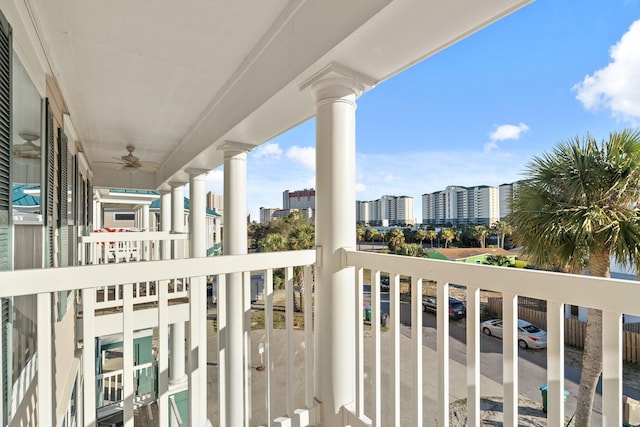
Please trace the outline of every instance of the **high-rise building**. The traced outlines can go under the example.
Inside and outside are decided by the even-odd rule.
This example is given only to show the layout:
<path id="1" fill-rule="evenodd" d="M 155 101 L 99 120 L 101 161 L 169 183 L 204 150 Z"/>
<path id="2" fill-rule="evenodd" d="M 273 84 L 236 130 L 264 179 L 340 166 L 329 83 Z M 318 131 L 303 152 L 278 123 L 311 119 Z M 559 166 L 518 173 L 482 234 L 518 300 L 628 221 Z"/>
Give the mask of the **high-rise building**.
<path id="1" fill-rule="evenodd" d="M 303 190 L 292 191 L 286 190 L 283 193 L 283 209 L 299 209 L 310 208 L 315 210 L 315 189 L 305 189 Z"/>
<path id="2" fill-rule="evenodd" d="M 385 195 L 379 199 L 372 201 L 356 201 L 356 221 L 360 223 L 367 223 L 373 225 L 402 225 L 414 223 L 414 204 L 413 197 L 405 196 L 397 196 Z"/>
<path id="3" fill-rule="evenodd" d="M 224 209 L 224 199 L 223 195 L 211 191 L 206 194 L 206 198 L 207 208 L 215 211 L 219 213 L 222 213 Z"/>
<path id="4" fill-rule="evenodd" d="M 422 195 L 422 210 L 423 224 L 440 225 L 460 225 L 464 224 L 477 225 L 490 225 L 499 220 L 500 207 L 499 202 L 499 192 L 497 187 L 483 186 L 472 187 L 447 186 L 444 190 Z"/>
<path id="5" fill-rule="evenodd" d="M 504 221 L 511 212 L 511 203 L 517 190 L 523 181 L 517 181 L 513 183 L 507 183 L 499 185 L 500 211 L 500 220 Z"/>

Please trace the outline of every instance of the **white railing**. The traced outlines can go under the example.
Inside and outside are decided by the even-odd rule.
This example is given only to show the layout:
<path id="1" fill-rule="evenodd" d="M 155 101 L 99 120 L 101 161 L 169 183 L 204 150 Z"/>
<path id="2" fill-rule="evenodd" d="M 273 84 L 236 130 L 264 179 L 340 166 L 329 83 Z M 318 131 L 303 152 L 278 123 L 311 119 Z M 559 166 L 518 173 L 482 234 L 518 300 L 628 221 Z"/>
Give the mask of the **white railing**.
<path id="1" fill-rule="evenodd" d="M 603 310 L 603 360 L 602 419 L 605 426 L 622 426 L 622 313 L 640 315 L 640 283 L 636 282 L 509 268 L 486 266 L 345 250 L 346 265 L 356 267 L 356 306 L 354 310 L 357 334 L 356 357 L 357 363 L 355 404 L 345 409 L 352 425 L 381 425 L 383 419 L 382 408 L 388 408 L 384 415 L 391 425 L 400 425 L 400 309 L 400 275 L 411 277 L 411 331 L 422 330 L 422 282 L 428 280 L 437 283 L 437 418 L 437 426 L 445 426 L 449 424 L 450 383 L 448 296 L 451 284 L 466 286 L 467 308 L 466 331 L 466 377 L 468 425 L 480 426 L 480 289 L 503 293 L 504 332 L 503 351 L 504 426 L 518 426 L 518 380 L 517 296 L 527 296 L 547 301 L 548 323 L 547 373 L 548 395 L 548 426 L 565 426 L 564 399 L 564 305 L 569 304 Z M 423 412 L 422 334 L 411 332 L 411 425 L 424 425 Z M 372 339 L 372 355 L 366 383 L 363 341 L 363 285 L 363 270 L 369 270 L 371 275 Z M 380 271 L 390 274 L 390 334 L 391 348 L 383 352 L 380 345 Z M 381 360 L 383 356 L 390 361 L 389 379 L 387 383 L 391 397 L 383 403 L 381 399 L 382 379 Z M 365 413 L 365 396 L 371 399 L 367 404 L 370 410 Z"/>
<path id="2" fill-rule="evenodd" d="M 505 333 L 503 347 L 504 426 L 516 426 L 518 407 L 518 357 L 516 331 L 516 302 L 519 295 L 546 300 L 548 312 L 547 385 L 548 426 L 564 426 L 564 303 L 603 310 L 604 347 L 602 401 L 603 426 L 622 426 L 621 313 L 640 315 L 640 286 L 637 282 L 449 262 L 344 250 L 344 265 L 355 267 L 356 283 L 356 305 L 352 313 L 357 335 L 353 346 L 357 369 L 354 374 L 356 395 L 353 404 L 345 408 L 345 422 L 355 426 L 388 424 L 401 425 L 398 420 L 409 416 L 399 410 L 401 401 L 410 408 L 411 425 L 426 425 L 423 412 L 424 397 L 422 363 L 423 344 L 421 333 L 412 333 L 408 352 L 400 354 L 400 275 L 411 277 L 411 330 L 422 330 L 422 285 L 425 280 L 436 282 L 438 296 L 437 325 L 437 364 L 427 375 L 437 375 L 437 391 L 431 392 L 437 401 L 434 417 L 439 425 L 448 426 L 450 386 L 448 297 L 450 284 L 465 285 L 467 305 L 466 334 L 466 373 L 462 386 L 467 392 L 469 425 L 480 425 L 480 289 L 503 293 Z M 85 266 L 0 272 L 0 297 L 40 294 L 69 290 L 82 290 L 85 313 L 82 319 L 85 357 L 83 361 L 85 424 L 95 402 L 96 381 L 107 378 L 95 376 L 95 322 L 94 313 L 97 290 L 113 285 L 122 287 L 123 368 L 121 377 L 112 381 L 124 389 L 122 405 L 125 419 L 133 419 L 135 380 L 133 361 L 133 332 L 136 327 L 136 315 L 133 310 L 134 283 L 156 283 L 158 297 L 156 308 L 158 335 L 158 401 L 161 426 L 169 425 L 168 348 L 168 327 L 170 323 L 169 283 L 177 278 L 191 277 L 190 301 L 204 290 L 205 282 L 194 277 L 218 276 L 218 329 L 225 329 L 226 274 L 243 273 L 243 301 L 241 309 L 246 319 L 242 339 L 245 343 L 244 373 L 246 396 L 250 395 L 249 379 L 258 377 L 252 370 L 258 363 L 257 343 L 251 344 L 250 275 L 262 271 L 265 279 L 265 327 L 260 338 L 264 343 L 264 378 L 258 379 L 265 387 L 264 400 L 246 398 L 244 412 L 254 425 L 303 425 L 316 417 L 313 398 L 314 380 L 311 280 L 310 270 L 316 258 L 316 251 L 302 251 Z M 371 351 L 365 381 L 365 338 L 362 326 L 363 270 L 370 270 L 372 279 L 371 296 L 372 316 Z M 295 333 L 293 302 L 294 269 L 297 265 L 304 267 L 306 288 L 303 332 Z M 380 328 L 380 271 L 390 274 L 390 327 L 386 333 L 391 344 L 383 347 Z M 224 402 L 226 394 L 224 343 L 218 341 L 217 364 L 218 400 L 210 403 L 219 413 L 218 425 L 225 425 Z M 274 310 L 274 270 L 285 268 L 285 293 L 284 330 L 273 328 L 274 317 L 283 315 Z M 408 385 L 412 392 L 400 399 L 401 380 L 400 357 L 410 361 Z M 190 325 L 207 324 L 204 311 L 189 310 Z M 198 336 L 190 336 L 189 341 L 199 346 Z M 51 322 L 51 316 L 43 316 L 38 322 Z M 382 405 L 383 392 L 391 396 Z M 217 333 L 218 339 L 230 332 Z"/>
<path id="3" fill-rule="evenodd" d="M 162 260 L 162 244 L 166 243 L 169 247 L 170 258 L 174 259 L 185 258 L 189 257 L 188 238 L 188 233 L 171 234 L 167 232 L 134 232 L 123 231 L 119 232 L 93 232 L 86 236 L 80 236 L 79 241 L 80 264 L 102 264 L 149 260 Z"/>
<path id="4" fill-rule="evenodd" d="M 124 370 L 120 369 L 96 375 L 96 380 L 100 385 L 97 398 L 98 404 L 98 408 L 119 403 L 123 401 L 123 388 Z M 155 394 L 154 390 L 155 384 L 154 363 L 147 363 L 134 366 L 134 377 L 136 380 L 141 379 L 151 379 L 151 391 L 140 393 L 138 389 L 138 384 L 135 385 L 134 394 L 134 403 L 138 405 L 155 399 Z M 144 386 L 150 386 L 146 382 Z"/>
<path id="5" fill-rule="evenodd" d="M 170 317 L 175 313 L 169 299 L 170 282 L 186 277 L 190 280 L 188 294 L 191 308 L 185 320 L 189 321 L 187 337 L 192 353 L 205 343 L 201 342 L 199 332 L 194 335 L 194 326 L 211 325 L 206 316 L 206 312 L 193 307 L 203 307 L 201 295 L 206 292 L 206 276 L 218 276 L 218 328 L 225 328 L 225 309 L 226 305 L 225 274 L 242 273 L 243 306 L 236 308 L 244 313 L 244 328 L 241 339 L 245 342 L 245 349 L 251 348 L 251 284 L 251 273 L 263 272 L 265 280 L 265 314 L 264 345 L 266 393 L 264 401 L 245 400 L 244 414 L 262 425 L 287 425 L 295 420 L 314 419 L 313 380 L 312 298 L 306 298 L 304 332 L 295 334 L 293 302 L 294 267 L 302 266 L 306 271 L 307 289 L 311 289 L 309 272 L 317 257 L 314 250 L 159 261 L 115 263 L 46 269 L 21 270 L 0 272 L 0 298 L 15 296 L 52 293 L 70 290 L 81 291 L 83 306 L 82 327 L 83 349 L 82 380 L 84 388 L 82 405 L 85 425 L 95 425 L 96 393 L 98 382 L 103 382 L 105 402 L 120 400 L 124 419 L 132 422 L 135 403 L 135 373 L 133 363 L 133 332 L 141 327 L 137 321 L 139 313 L 134 311 L 134 284 L 156 283 L 157 302 L 143 314 L 146 323 L 155 316 L 158 340 L 158 399 L 160 426 L 169 426 L 169 325 L 177 320 Z M 123 369 L 115 373 L 96 375 L 95 345 L 96 325 L 95 309 L 97 291 L 115 286 L 122 301 L 122 309 L 115 321 L 121 322 L 123 338 Z M 226 366 L 224 342 L 218 341 L 217 358 L 218 398 L 208 403 L 218 412 L 218 422 L 213 425 L 226 425 L 224 410 L 226 391 L 230 385 L 225 380 L 224 370 Z M 283 330 L 277 330 L 272 326 L 275 315 L 273 305 L 274 270 L 285 268 L 286 311 Z M 247 350 L 243 364 L 244 378 L 251 378 L 259 354 Z M 52 318 L 44 312 L 38 319 L 44 330 L 52 330 Z M 198 381 L 207 381 L 206 369 L 196 370 Z M 53 355 L 44 349 L 38 353 L 53 360 Z M 251 384 L 246 382 L 244 395 L 249 397 Z M 285 392 L 275 386 L 284 380 Z M 231 332 L 217 333 L 218 340 Z M 46 417 L 41 420 L 41 425 L 50 425 Z M 191 368 L 187 362 L 187 373 L 192 379 Z M 284 361 L 278 356 L 286 348 Z M 304 349 L 304 356 L 300 363 L 300 349 Z M 295 376 L 296 370 L 306 374 Z M 53 398 L 44 393 L 41 398 Z"/>
<path id="6" fill-rule="evenodd" d="M 171 234 L 167 232 L 94 232 L 87 236 L 80 237 L 81 264 L 101 264 L 161 260 L 162 256 L 162 245 L 167 245 L 167 256 L 176 259 L 186 258 L 188 254 L 188 234 Z M 95 309 L 100 310 L 123 307 L 123 285 L 112 284 L 97 289 Z M 153 281 L 144 281 L 133 284 L 134 300 L 134 305 L 152 303 L 156 303 L 158 299 L 157 282 Z M 171 279 L 168 288 L 169 299 L 188 298 L 188 281 L 186 277 Z"/>

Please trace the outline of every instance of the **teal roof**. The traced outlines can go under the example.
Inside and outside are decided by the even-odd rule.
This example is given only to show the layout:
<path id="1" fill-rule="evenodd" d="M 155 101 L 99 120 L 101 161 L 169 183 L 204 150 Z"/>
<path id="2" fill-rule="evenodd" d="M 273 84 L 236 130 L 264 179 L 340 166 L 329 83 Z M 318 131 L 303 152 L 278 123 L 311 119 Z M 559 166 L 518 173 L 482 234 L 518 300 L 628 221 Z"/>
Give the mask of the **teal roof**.
<path id="1" fill-rule="evenodd" d="M 25 190 L 40 190 L 40 185 L 14 185 L 13 187 L 12 202 L 14 206 L 40 206 L 40 197 L 30 194 L 25 193 Z"/>
<path id="2" fill-rule="evenodd" d="M 153 201 L 150 205 L 150 209 L 160 209 L 160 199 L 158 199 Z M 221 217 L 223 216 L 213 210 L 208 208 L 206 208 L 206 214 L 209 215 L 217 217 Z M 184 196 L 184 210 L 187 210 L 186 211 L 190 210 L 190 202 L 188 198 Z"/>

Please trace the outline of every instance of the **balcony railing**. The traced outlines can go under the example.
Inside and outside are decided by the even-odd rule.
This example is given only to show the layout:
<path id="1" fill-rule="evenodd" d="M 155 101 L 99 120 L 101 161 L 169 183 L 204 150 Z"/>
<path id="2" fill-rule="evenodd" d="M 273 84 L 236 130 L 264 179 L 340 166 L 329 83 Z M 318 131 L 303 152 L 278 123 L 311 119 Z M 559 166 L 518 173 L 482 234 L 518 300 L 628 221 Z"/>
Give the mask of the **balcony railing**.
<path id="1" fill-rule="evenodd" d="M 466 340 L 466 379 L 469 425 L 480 425 L 480 290 L 502 292 L 505 330 L 503 347 L 504 426 L 516 426 L 518 409 L 518 349 L 516 329 L 518 295 L 546 300 L 548 313 L 547 379 L 548 389 L 548 426 L 564 426 L 564 303 L 603 310 L 604 362 L 602 400 L 603 426 L 622 426 L 622 378 L 621 325 L 622 313 L 640 315 L 640 286 L 637 282 L 449 262 L 344 250 L 344 267 L 354 267 L 356 304 L 353 308 L 356 336 L 353 346 L 357 369 L 354 374 L 355 401 L 344 407 L 345 423 L 355 426 L 401 425 L 400 401 L 410 406 L 410 425 L 424 425 L 422 353 L 422 333 L 411 333 L 410 396 L 401 395 L 400 352 L 400 275 L 411 277 L 411 331 L 422 331 L 422 284 L 427 280 L 437 283 L 437 364 L 432 375 L 437 375 L 437 425 L 449 425 L 449 324 L 447 305 L 450 284 L 465 285 L 467 300 Z M 158 328 L 158 397 L 160 425 L 169 425 L 168 348 L 168 325 L 172 323 L 169 299 L 170 282 L 190 277 L 189 301 L 197 301 L 207 283 L 200 278 L 214 275 L 218 278 L 217 349 L 214 371 L 218 398 L 209 399 L 210 410 L 218 414 L 218 425 L 226 425 L 224 412 L 226 391 L 224 345 L 226 307 L 225 274 L 243 273 L 243 299 L 242 309 L 245 321 L 243 336 L 246 351 L 244 363 L 245 378 L 251 378 L 250 372 L 256 363 L 256 353 L 250 350 L 251 272 L 264 272 L 265 283 L 264 378 L 264 399 L 250 399 L 252 407 L 243 409 L 253 423 L 268 425 L 312 425 L 317 416 L 314 398 L 314 375 L 318 375 L 313 358 L 313 300 L 311 296 L 311 266 L 315 263 L 316 251 L 301 251 L 161 261 L 117 263 L 49 269 L 0 272 L 0 297 L 36 294 L 41 296 L 58 291 L 74 290 L 82 292 L 84 353 L 94 355 L 96 295 L 99 291 L 116 287 L 123 303 L 119 319 L 123 332 L 123 372 L 122 376 L 124 419 L 132 420 L 135 391 L 133 356 L 133 330 L 141 326 L 132 307 L 141 283 L 155 283 L 154 326 Z M 285 268 L 285 318 L 283 347 L 274 347 L 273 270 Z M 372 279 L 371 294 L 372 320 L 370 360 L 365 364 L 365 340 L 362 315 L 364 270 L 370 270 Z M 304 311 L 305 321 L 301 332 L 294 331 L 294 269 L 303 266 L 307 294 Z M 390 274 L 390 305 L 389 348 L 381 347 L 380 271 Z M 84 390 L 96 390 L 95 360 L 92 355 L 83 361 Z M 84 393 L 85 418 L 90 416 L 97 403 L 90 393 Z M 208 323 L 197 309 L 190 309 L 187 320 L 192 324 Z M 45 322 L 44 330 L 51 330 L 51 316 L 39 311 L 38 322 Z M 304 355 L 296 355 L 296 339 L 303 340 Z M 382 402 L 383 390 L 392 397 Z M 383 360 L 389 369 L 383 376 Z M 245 396 L 252 384 L 247 379 Z"/>
<path id="2" fill-rule="evenodd" d="M 503 319 L 504 323 L 503 358 L 504 426 L 518 426 L 518 366 L 517 307 L 518 295 L 547 301 L 548 346 L 547 350 L 548 426 L 565 426 L 564 398 L 564 305 L 569 304 L 603 310 L 603 356 L 602 419 L 605 426 L 622 426 L 622 314 L 640 315 L 640 283 L 636 282 L 529 270 L 459 263 L 345 250 L 345 265 L 355 267 L 357 280 L 354 314 L 357 338 L 354 347 L 357 362 L 355 403 L 346 411 L 353 426 L 377 425 L 400 425 L 400 355 L 399 351 L 400 325 L 400 275 L 411 277 L 411 354 L 412 392 L 410 397 L 411 425 L 423 425 L 423 409 L 422 334 L 412 332 L 422 329 L 422 284 L 428 280 L 437 284 L 437 415 L 437 425 L 448 425 L 450 388 L 449 377 L 449 331 L 448 300 L 450 284 L 465 285 L 467 298 L 466 347 L 468 425 L 480 426 L 480 289 L 503 293 Z M 363 270 L 369 270 L 371 275 L 372 338 L 371 365 L 366 367 L 363 361 Z M 390 340 L 393 344 L 389 350 L 381 348 L 380 315 L 380 272 L 390 273 Z M 387 384 L 391 399 L 385 403 L 381 401 L 382 380 L 381 359 L 387 357 L 391 367 Z M 384 424 L 381 409 L 387 405 L 389 410 Z M 365 405 L 365 396 L 370 398 L 369 405 Z M 369 376 L 365 383 L 365 368 Z"/>

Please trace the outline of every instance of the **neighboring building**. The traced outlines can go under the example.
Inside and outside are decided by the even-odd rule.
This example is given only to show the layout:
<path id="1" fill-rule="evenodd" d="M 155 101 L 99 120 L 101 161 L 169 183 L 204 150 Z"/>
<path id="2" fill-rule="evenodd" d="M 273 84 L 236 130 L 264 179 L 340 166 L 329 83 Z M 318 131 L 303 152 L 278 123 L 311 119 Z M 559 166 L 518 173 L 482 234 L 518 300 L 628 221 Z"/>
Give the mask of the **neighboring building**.
<path id="1" fill-rule="evenodd" d="M 476 264 L 480 264 L 484 263 L 487 257 L 491 255 L 500 255 L 508 258 L 511 264 L 515 265 L 517 255 L 502 248 L 436 248 L 428 253 L 428 257 L 432 259 L 441 259 Z"/>
<path id="2" fill-rule="evenodd" d="M 315 210 L 309 207 L 308 208 L 294 209 L 261 208 L 260 209 L 260 224 L 266 224 L 275 219 L 287 217 L 291 213 L 295 211 L 300 212 L 303 216 L 309 220 L 309 222 L 313 222 Z"/>
<path id="3" fill-rule="evenodd" d="M 303 216 L 307 218 L 312 223 L 315 219 L 315 206 L 316 208 L 315 197 L 316 193 L 314 189 L 306 189 L 302 190 L 293 191 L 285 190 L 283 193 L 283 205 L 282 209 L 276 208 L 270 208 L 260 207 L 260 224 L 266 224 L 274 219 L 286 217 L 292 212 L 296 211 L 301 212 Z"/>
<path id="4" fill-rule="evenodd" d="M 357 223 L 366 223 L 372 225 L 388 226 L 391 225 L 414 225 L 414 207 L 413 198 L 408 196 L 397 196 L 385 195 L 379 199 L 372 201 L 356 201 L 356 219 Z"/>
<path id="5" fill-rule="evenodd" d="M 509 183 L 501 184 L 499 187 L 500 213 L 500 221 L 504 221 L 511 212 L 511 204 L 513 197 L 516 192 L 522 181 L 517 181 L 513 183 Z"/>
<path id="6" fill-rule="evenodd" d="M 453 225 L 484 225 L 489 226 L 499 220 L 499 192 L 497 187 L 485 186 L 468 187 L 456 186 L 447 186 L 444 190 L 422 195 L 422 223 L 438 226 Z"/>
<path id="7" fill-rule="evenodd" d="M 314 189 L 305 189 L 303 190 L 292 191 L 286 190 L 283 193 L 283 209 L 304 209 L 309 208 L 315 211 L 316 204 L 315 203 L 315 195 L 316 193 Z"/>
<path id="8" fill-rule="evenodd" d="M 216 212 L 221 214 L 224 210 L 224 196 L 211 191 L 206 194 L 206 200 L 207 208 L 211 210 L 215 210 Z"/>

